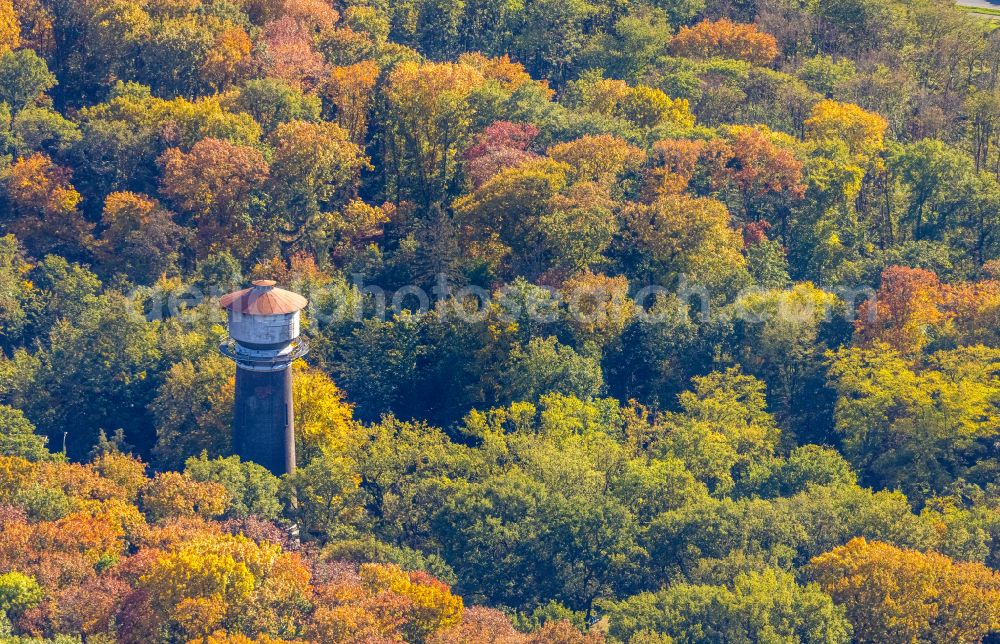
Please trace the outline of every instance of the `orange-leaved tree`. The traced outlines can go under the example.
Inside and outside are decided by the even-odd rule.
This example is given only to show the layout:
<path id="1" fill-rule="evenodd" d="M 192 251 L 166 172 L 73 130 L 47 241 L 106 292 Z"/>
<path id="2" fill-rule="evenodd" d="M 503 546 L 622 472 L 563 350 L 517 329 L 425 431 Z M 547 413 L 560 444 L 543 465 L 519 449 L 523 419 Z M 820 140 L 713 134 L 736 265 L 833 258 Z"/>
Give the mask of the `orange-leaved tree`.
<path id="1" fill-rule="evenodd" d="M 755 25 L 736 23 L 726 18 L 716 21 L 703 21 L 691 27 L 683 27 L 671 41 L 670 46 L 675 55 L 696 58 L 730 58 L 743 60 L 760 65 L 766 65 L 775 59 L 779 53 L 776 39 L 769 34 L 758 31 Z"/>
<path id="2" fill-rule="evenodd" d="M 809 575 L 836 603 L 845 607 L 854 631 L 855 642 L 977 642 L 990 632 L 1000 628 L 1000 574 L 979 563 L 956 562 L 941 554 L 902 549 L 884 543 L 855 538 L 845 545 L 814 558 L 807 569 Z"/>

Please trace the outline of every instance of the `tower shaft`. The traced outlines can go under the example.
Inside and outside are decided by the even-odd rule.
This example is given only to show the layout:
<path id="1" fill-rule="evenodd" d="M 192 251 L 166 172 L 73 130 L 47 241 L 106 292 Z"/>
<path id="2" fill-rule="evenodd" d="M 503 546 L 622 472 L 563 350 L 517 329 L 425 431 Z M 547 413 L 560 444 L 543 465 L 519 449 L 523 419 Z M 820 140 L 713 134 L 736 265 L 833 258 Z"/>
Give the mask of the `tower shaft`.
<path id="1" fill-rule="evenodd" d="M 295 467 L 295 452 L 292 377 L 292 370 L 287 368 L 276 371 L 254 371 L 239 367 L 236 371 L 235 396 L 233 427 L 233 445 L 235 453 L 243 460 L 255 462 L 265 467 L 277 476 L 293 471 Z"/>

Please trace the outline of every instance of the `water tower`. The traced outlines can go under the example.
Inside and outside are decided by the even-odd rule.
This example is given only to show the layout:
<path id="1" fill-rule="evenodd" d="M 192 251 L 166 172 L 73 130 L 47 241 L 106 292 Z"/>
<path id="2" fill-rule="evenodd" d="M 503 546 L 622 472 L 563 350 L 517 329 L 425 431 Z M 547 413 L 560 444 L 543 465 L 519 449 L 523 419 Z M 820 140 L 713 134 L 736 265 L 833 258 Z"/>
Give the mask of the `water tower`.
<path id="1" fill-rule="evenodd" d="M 233 448 L 241 459 L 258 463 L 278 476 L 295 469 L 295 447 L 291 363 L 308 352 L 308 344 L 300 338 L 300 311 L 309 303 L 301 295 L 277 288 L 274 281 L 258 280 L 249 288 L 225 295 L 220 300 L 221 307 L 227 311 L 230 338 L 220 345 L 221 354 L 237 362 L 233 427 Z"/>

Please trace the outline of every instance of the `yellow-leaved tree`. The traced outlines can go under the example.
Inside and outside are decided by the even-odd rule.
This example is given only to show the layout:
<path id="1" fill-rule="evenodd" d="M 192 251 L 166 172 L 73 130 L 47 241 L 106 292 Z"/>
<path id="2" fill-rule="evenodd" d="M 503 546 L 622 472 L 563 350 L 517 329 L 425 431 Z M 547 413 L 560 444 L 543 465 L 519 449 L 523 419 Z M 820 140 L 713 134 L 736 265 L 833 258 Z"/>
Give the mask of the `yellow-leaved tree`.
<path id="1" fill-rule="evenodd" d="M 191 540 L 159 557 L 139 579 L 137 588 L 148 596 L 152 608 L 147 618 L 155 623 L 144 625 L 164 628 L 186 638 L 204 637 L 220 628 L 284 635 L 283 628 L 301 615 L 308 603 L 310 573 L 296 554 L 283 552 L 280 546 L 266 542 L 257 543 L 241 535 L 217 535 Z"/>
<path id="2" fill-rule="evenodd" d="M 328 375 L 318 370 L 296 363 L 293 385 L 293 391 L 296 431 L 297 460 L 303 464 L 322 453 L 341 454 L 348 452 L 357 445 L 362 435 L 360 426 L 353 418 L 353 405 L 345 401 L 343 393 Z"/>
<path id="3" fill-rule="evenodd" d="M 879 157 L 885 146 L 885 135 L 889 123 L 879 114 L 865 110 L 855 104 L 824 100 L 815 105 L 809 118 L 805 121 L 806 139 L 810 141 L 820 141 L 831 140 L 844 142 L 859 164 L 865 167 L 883 167 Z"/>
<path id="4" fill-rule="evenodd" d="M 0 0 L 0 55 L 18 47 L 20 43 L 20 30 L 18 17 L 13 6 L 12 0 Z"/>

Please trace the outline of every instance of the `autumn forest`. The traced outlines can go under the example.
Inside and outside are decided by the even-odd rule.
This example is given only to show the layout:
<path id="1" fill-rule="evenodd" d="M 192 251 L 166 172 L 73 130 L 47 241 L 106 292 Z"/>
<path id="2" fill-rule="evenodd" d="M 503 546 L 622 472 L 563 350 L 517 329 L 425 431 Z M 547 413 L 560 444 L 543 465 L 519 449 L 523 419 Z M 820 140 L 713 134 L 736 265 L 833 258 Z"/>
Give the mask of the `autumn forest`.
<path id="1" fill-rule="evenodd" d="M 0 0 L 0 642 L 25 643 L 381 644 L 960 643 L 1000 641 L 1000 14 L 966 13 L 950 0 Z M 263 278 L 308 298 L 301 325 L 311 351 L 293 365 L 296 469 L 280 477 L 233 451 L 234 364 L 218 352 L 228 330 L 218 297 Z"/>

